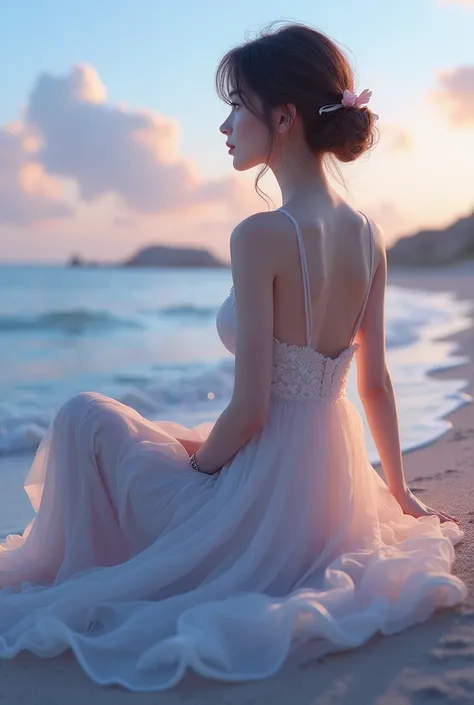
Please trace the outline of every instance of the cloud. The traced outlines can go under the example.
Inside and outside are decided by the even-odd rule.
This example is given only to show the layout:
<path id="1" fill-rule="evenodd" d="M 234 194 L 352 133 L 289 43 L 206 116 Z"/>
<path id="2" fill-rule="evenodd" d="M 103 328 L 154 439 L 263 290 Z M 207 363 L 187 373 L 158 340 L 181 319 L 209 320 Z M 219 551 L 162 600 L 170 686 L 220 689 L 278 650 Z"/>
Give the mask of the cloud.
<path id="1" fill-rule="evenodd" d="M 109 103 L 106 89 L 95 69 L 83 65 L 73 67 L 67 74 L 56 76 L 45 72 L 37 78 L 27 102 L 22 124 L 0 127 L 0 224 L 39 225 L 43 222 L 61 218 L 69 218 L 75 213 L 65 194 L 77 205 L 78 200 L 90 205 L 107 203 L 112 212 L 111 223 L 119 229 L 139 228 L 147 219 L 150 225 L 157 215 L 166 215 L 181 222 L 213 214 L 232 223 L 252 207 L 253 193 L 234 175 L 212 179 L 203 178 L 194 162 L 179 152 L 180 124 L 166 116 Z"/>
<path id="2" fill-rule="evenodd" d="M 26 226 L 45 221 L 72 216 L 73 212 L 72 208 L 60 198 L 61 189 L 59 184 L 48 176 L 35 157 L 38 142 L 22 125 L 11 125 L 0 128 L 0 224 Z"/>
<path id="3" fill-rule="evenodd" d="M 440 88 L 431 95 L 432 99 L 446 114 L 450 122 L 457 126 L 470 126 L 474 125 L 474 65 L 470 66 L 462 66 L 449 71 L 441 72 L 438 77 Z"/>
<path id="4" fill-rule="evenodd" d="M 201 178 L 193 162 L 179 154 L 177 146 L 181 130 L 178 123 L 166 117 L 144 111 L 126 109 L 107 102 L 106 90 L 94 68 L 90 66 L 75 66 L 66 76 L 40 75 L 32 92 L 26 112 L 27 121 L 40 134 L 42 144 L 36 158 L 46 172 L 57 177 L 72 179 L 77 184 L 80 197 L 87 203 L 108 194 L 115 194 L 132 211 L 151 214 L 177 212 L 223 201 L 231 208 L 238 206 L 240 186 L 234 177 L 206 181 Z"/>
<path id="5" fill-rule="evenodd" d="M 409 132 L 395 125 L 383 124 L 379 127 L 381 138 L 381 145 L 384 145 L 387 151 L 393 153 L 405 152 L 410 150 L 412 146 L 412 137 Z"/>

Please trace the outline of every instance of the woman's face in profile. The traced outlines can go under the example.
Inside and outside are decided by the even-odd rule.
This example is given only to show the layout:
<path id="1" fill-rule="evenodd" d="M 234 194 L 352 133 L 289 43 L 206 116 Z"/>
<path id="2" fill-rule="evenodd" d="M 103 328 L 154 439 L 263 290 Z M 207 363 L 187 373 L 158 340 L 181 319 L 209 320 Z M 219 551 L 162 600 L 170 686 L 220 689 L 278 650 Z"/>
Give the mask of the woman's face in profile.
<path id="1" fill-rule="evenodd" d="M 232 101 L 230 114 L 218 129 L 227 136 L 227 144 L 234 146 L 230 153 L 233 158 L 233 168 L 238 171 L 245 171 L 264 162 L 268 143 L 269 131 L 265 124 L 247 108 L 237 92 L 231 92 L 229 97 Z"/>

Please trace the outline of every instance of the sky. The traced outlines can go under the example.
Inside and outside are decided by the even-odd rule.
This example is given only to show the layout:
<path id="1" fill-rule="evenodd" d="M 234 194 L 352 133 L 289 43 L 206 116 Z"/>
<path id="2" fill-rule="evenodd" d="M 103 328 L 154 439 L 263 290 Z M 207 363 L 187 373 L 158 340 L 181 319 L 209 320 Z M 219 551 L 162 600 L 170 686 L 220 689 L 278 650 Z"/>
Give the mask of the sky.
<path id="1" fill-rule="evenodd" d="M 218 97 L 213 83 L 220 58 L 232 47 L 254 37 L 274 20 L 303 22 L 330 35 L 348 54 L 356 75 L 356 90 L 372 89 L 371 107 L 379 116 L 380 140 L 375 148 L 352 164 L 339 166 L 345 184 L 333 183 L 342 196 L 382 225 L 388 245 L 423 228 L 440 228 L 474 211 L 474 0 L 240 0 L 235 3 L 150 0 L 0 0 L 0 262 L 65 262 L 74 252 L 87 260 L 118 262 L 151 243 L 203 247 L 228 260 L 230 231 L 242 219 L 269 206 L 253 190 L 258 167 L 243 173 L 234 171 L 220 127 L 229 109 Z M 260 188 L 280 207 L 282 196 L 271 171 L 260 181 Z"/>

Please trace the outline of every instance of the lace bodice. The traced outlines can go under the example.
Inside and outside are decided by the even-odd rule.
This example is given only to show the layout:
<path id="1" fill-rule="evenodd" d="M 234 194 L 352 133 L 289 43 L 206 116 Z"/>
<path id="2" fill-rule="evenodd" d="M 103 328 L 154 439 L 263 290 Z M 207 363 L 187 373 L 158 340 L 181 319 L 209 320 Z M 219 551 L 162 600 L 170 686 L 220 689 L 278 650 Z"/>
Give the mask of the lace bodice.
<path id="1" fill-rule="evenodd" d="M 299 226 L 291 215 L 284 210 L 279 209 L 293 221 L 297 234 L 304 282 L 307 346 L 302 346 L 286 343 L 273 337 L 273 361 L 271 385 L 271 393 L 278 397 L 303 401 L 316 400 L 337 400 L 346 395 L 347 378 L 353 357 L 359 346 L 353 342 L 364 314 L 373 274 L 374 249 L 371 226 L 368 220 L 371 242 L 370 283 L 351 337 L 350 345 L 335 358 L 327 357 L 310 347 L 312 315 L 308 272 L 303 242 Z M 231 353 L 235 355 L 237 330 L 234 290 L 232 286 L 229 295 L 218 311 L 216 322 L 217 331 L 223 344 Z"/>
<path id="2" fill-rule="evenodd" d="M 358 346 L 354 344 L 347 348 L 336 358 L 329 358 L 309 347 L 302 347 L 285 343 L 274 338 L 273 342 L 274 348 L 271 389 L 275 395 L 288 399 L 311 400 L 336 400 L 346 395 L 346 390 L 348 374 L 354 354 Z"/>

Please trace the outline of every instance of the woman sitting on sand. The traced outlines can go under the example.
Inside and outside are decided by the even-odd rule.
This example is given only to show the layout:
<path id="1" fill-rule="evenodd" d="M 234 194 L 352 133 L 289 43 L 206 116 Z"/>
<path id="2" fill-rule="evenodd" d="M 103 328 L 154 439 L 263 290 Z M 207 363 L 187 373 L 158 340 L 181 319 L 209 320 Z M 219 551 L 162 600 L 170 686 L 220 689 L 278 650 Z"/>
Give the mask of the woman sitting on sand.
<path id="1" fill-rule="evenodd" d="M 84 670 L 98 683 L 119 683 L 132 690 L 164 690 L 179 681 L 188 666 L 205 676 L 234 681 L 265 678 L 275 673 L 297 647 L 317 646 L 317 654 L 359 646 L 378 631 L 388 634 L 427 618 L 436 608 L 458 604 L 467 595 L 465 585 L 451 573 L 455 544 L 464 536 L 451 515 L 427 507 L 410 492 L 404 478 L 394 394 L 385 355 L 384 305 L 386 285 L 386 257 L 381 229 L 338 196 L 328 183 L 323 160 L 331 155 L 344 162 L 354 161 L 373 144 L 375 116 L 367 106 L 371 92 L 354 93 L 354 77 L 346 57 L 329 37 L 304 25 L 291 24 L 234 48 L 222 59 L 217 72 L 217 91 L 233 108 L 219 130 L 226 136 L 235 169 L 242 172 L 262 163 L 272 170 L 282 191 L 283 208 L 251 215 L 235 227 L 230 238 L 233 287 L 216 318 L 221 341 L 235 356 L 235 385 L 230 403 L 216 421 L 190 429 L 173 422 L 150 422 L 130 407 L 93 391 L 75 395 L 59 410 L 40 445 L 24 486 L 37 513 L 22 536 L 10 535 L 0 549 L 0 654 L 9 659 L 23 648 L 45 657 L 72 648 Z M 368 460 L 361 417 L 346 395 L 346 377 L 354 356 L 357 360 L 358 387 L 387 481 L 381 479 Z"/>

